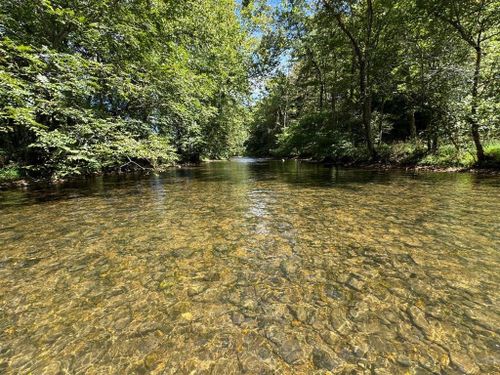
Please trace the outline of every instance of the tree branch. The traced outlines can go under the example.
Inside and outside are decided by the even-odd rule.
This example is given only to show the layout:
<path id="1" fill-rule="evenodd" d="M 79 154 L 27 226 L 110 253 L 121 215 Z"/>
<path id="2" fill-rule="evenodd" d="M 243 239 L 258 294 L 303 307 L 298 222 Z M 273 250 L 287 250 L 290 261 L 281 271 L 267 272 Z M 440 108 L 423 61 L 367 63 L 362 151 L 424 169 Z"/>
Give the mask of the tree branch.
<path id="1" fill-rule="evenodd" d="M 360 47 L 359 43 L 351 32 L 347 27 L 343 21 L 341 13 L 335 9 L 329 1 L 323 0 L 323 3 L 326 8 L 333 12 L 338 24 L 340 28 L 349 39 L 350 40 L 354 50 L 359 62 L 361 62 L 364 58 L 363 53 Z"/>
<path id="2" fill-rule="evenodd" d="M 441 13 L 435 11 L 434 13 L 438 18 L 447 23 L 456 29 L 460 35 L 463 40 L 467 42 L 470 46 L 476 49 L 477 45 L 473 38 L 465 29 L 461 23 L 459 19 L 455 20 L 451 18 L 447 17 Z"/>

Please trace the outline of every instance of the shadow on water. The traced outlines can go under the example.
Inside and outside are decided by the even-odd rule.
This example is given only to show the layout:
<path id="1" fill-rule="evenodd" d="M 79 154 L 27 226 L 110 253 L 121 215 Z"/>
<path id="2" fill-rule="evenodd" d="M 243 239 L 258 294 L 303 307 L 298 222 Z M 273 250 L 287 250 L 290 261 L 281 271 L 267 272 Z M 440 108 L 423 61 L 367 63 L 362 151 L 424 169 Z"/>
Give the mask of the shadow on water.
<path id="1" fill-rule="evenodd" d="M 499 179 L 494 177 L 465 173 L 441 173 L 405 171 L 395 170 L 390 171 L 359 169 L 344 169 L 296 160 L 286 161 L 267 159 L 237 158 L 230 161 L 212 162 L 192 167 L 174 168 L 159 175 L 132 174 L 99 176 L 73 180 L 55 185 L 38 185 L 25 189 L 0 190 L 0 207 L 21 204 L 40 203 L 63 199 L 72 199 L 89 196 L 111 196 L 116 193 L 133 195 L 142 193 L 144 189 L 155 188 L 168 189 L 170 185 L 187 185 L 206 182 L 219 183 L 244 184 L 260 181 L 290 184 L 305 187 L 332 187 L 349 190 L 360 189 L 363 184 L 389 184 L 397 180 L 416 180 L 428 184 L 449 182 L 468 185 L 481 184 L 500 187 Z"/>

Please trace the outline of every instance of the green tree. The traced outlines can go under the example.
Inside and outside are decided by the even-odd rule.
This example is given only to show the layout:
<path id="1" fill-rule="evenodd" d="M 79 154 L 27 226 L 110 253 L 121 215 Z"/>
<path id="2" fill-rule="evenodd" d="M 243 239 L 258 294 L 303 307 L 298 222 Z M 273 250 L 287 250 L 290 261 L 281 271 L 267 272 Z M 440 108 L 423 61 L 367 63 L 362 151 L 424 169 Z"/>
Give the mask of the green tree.
<path id="1" fill-rule="evenodd" d="M 500 14 L 498 10 L 500 7 L 500 2 L 496 0 L 451 0 L 435 2 L 425 1 L 420 1 L 431 14 L 435 16 L 446 24 L 457 33 L 460 37 L 474 52 L 474 67 L 471 88 L 470 115 L 468 119 L 471 127 L 471 133 L 476 149 L 478 161 L 481 163 L 485 161 L 485 156 L 483 147 L 481 142 L 479 129 L 478 110 L 480 99 L 480 87 L 485 44 L 493 38 L 498 35 L 500 24 Z"/>
<path id="2" fill-rule="evenodd" d="M 100 172 L 113 169 L 146 168 L 158 169 L 175 161 L 225 157 L 241 152 L 246 134 L 247 103 L 249 94 L 248 73 L 251 46 L 248 33 L 243 27 L 237 15 L 237 3 L 233 0 L 187 0 L 132 0 L 128 2 L 95 0 L 62 0 L 28 1 L 14 0 L 0 2 L 0 46 L 2 50 L 0 80 L 0 116 L 1 124 L 0 147 L 7 151 L 8 159 L 22 163 L 28 171 L 59 176 Z"/>

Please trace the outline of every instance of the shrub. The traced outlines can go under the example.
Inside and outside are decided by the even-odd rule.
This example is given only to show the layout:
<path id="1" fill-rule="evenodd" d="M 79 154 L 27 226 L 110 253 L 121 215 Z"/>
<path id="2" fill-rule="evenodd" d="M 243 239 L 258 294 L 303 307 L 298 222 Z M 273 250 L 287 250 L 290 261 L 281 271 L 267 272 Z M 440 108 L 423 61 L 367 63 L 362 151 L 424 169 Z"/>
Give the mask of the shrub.
<path id="1" fill-rule="evenodd" d="M 494 141 L 487 143 L 484 148 L 485 154 L 488 158 L 496 162 L 500 162 L 500 141 Z"/>
<path id="2" fill-rule="evenodd" d="M 9 167 L 0 168 L 0 183 L 14 181 L 20 179 L 22 176 L 19 168 L 15 166 L 7 166 Z"/>
<path id="3" fill-rule="evenodd" d="M 487 160 L 485 164 L 486 167 L 499 168 L 500 168 L 500 141 L 491 141 L 486 143 L 484 149 L 485 155 Z"/>
<path id="4" fill-rule="evenodd" d="M 454 145 L 444 145 L 439 148 L 437 152 L 432 154 L 428 154 L 420 160 L 421 161 L 417 164 L 424 165 L 442 167 L 457 167 L 468 168 L 473 166 L 476 162 L 475 154 L 472 147 L 468 147 L 464 149 L 459 150 L 458 151 Z"/>

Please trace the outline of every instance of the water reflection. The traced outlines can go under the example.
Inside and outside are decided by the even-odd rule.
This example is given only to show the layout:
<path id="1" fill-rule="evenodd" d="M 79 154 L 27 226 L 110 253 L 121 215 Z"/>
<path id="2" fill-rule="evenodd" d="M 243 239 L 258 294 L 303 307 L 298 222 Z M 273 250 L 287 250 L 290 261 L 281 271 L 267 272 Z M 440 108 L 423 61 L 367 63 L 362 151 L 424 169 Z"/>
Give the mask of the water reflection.
<path id="1" fill-rule="evenodd" d="M 201 167 L 176 169 L 159 176 L 117 176 L 72 183 L 55 188 L 0 192 L 0 372 L 15 373 L 278 373 L 365 373 L 370 374 L 425 373 L 494 373 L 498 371 L 499 315 L 498 293 L 500 178 L 463 174 L 441 174 L 339 170 L 297 162 L 247 160 L 207 163 Z"/>

